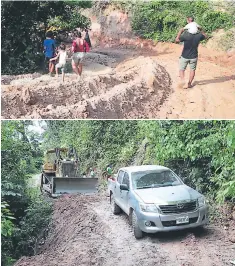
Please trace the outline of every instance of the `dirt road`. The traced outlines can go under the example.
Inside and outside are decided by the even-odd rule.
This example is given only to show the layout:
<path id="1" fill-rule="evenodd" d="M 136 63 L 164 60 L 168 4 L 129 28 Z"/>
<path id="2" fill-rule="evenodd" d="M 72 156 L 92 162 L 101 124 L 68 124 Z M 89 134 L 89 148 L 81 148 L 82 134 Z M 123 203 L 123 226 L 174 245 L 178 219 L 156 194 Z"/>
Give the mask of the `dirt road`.
<path id="1" fill-rule="evenodd" d="M 30 258 L 24 257 L 15 264 L 15 266 L 41 266 L 45 265 L 50 266 L 87 266 L 92 265 L 101 266 L 111 266 L 115 265 L 120 266 L 164 265 L 175 266 L 222 266 L 231 265 L 230 260 L 235 259 L 235 245 L 228 241 L 225 232 L 218 227 L 212 226 L 208 226 L 204 231 L 188 231 L 150 235 L 141 240 L 136 240 L 133 235 L 129 226 L 126 215 L 122 214 L 116 216 L 111 213 L 108 198 L 104 196 L 66 196 L 54 201 L 53 226 L 45 243 L 41 248 L 38 255 Z"/>
<path id="2" fill-rule="evenodd" d="M 88 55 L 84 67 L 84 76 L 82 81 L 77 81 L 76 76 L 71 73 L 66 75 L 64 84 L 60 79 L 51 78 L 47 75 L 38 74 L 15 76 L 2 76 L 2 118 L 40 119 L 53 118 L 61 119 L 74 118 L 120 119 L 125 118 L 152 118 L 191 119 L 195 118 L 235 119 L 235 54 L 230 56 L 210 50 L 204 47 L 200 47 L 200 58 L 193 88 L 185 90 L 178 87 L 178 59 L 182 49 L 181 45 L 159 43 L 157 46 L 140 48 L 136 47 L 125 48 L 121 47 L 98 48 Z"/>
<path id="3" fill-rule="evenodd" d="M 199 61 L 193 86 L 193 88 L 185 90 L 178 87 L 178 83 L 179 79 L 178 74 L 178 60 L 177 55 L 180 55 L 182 47 L 172 44 L 166 44 L 159 47 L 159 55 L 155 58 L 166 70 L 170 75 L 173 82 L 173 92 L 164 103 L 161 107 L 158 113 L 158 118 L 180 119 L 234 119 L 235 115 L 235 54 L 230 57 L 226 57 L 223 53 L 219 53 L 201 46 L 199 50 Z M 186 82 L 188 79 L 189 69 L 186 74 Z"/>

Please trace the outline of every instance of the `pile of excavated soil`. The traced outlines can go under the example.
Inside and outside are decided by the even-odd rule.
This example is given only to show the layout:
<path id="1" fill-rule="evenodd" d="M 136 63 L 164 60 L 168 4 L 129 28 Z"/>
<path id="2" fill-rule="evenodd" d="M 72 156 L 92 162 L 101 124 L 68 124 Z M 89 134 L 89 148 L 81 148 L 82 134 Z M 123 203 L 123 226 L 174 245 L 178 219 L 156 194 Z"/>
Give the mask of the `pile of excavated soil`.
<path id="1" fill-rule="evenodd" d="M 98 266 L 140 266 L 145 265 L 154 266 L 158 265 L 177 266 L 229 266 L 231 261 L 235 259 L 234 254 L 235 245 L 231 242 L 223 229 L 217 226 L 210 226 L 203 230 L 190 230 L 157 234 L 151 234 L 140 240 L 135 240 L 131 227 L 125 214 L 115 215 L 111 213 L 110 206 L 108 198 L 100 195 L 92 195 L 88 196 L 80 195 L 75 195 L 71 196 L 67 195 L 60 198 L 54 201 L 54 212 L 51 226 L 48 237 L 36 256 L 30 257 L 22 257 L 14 266 L 79 266 L 89 266 L 93 265 Z"/>
<path id="2" fill-rule="evenodd" d="M 183 119 L 233 119 L 235 115 L 235 99 L 234 95 L 235 81 L 234 69 L 235 63 L 235 55 L 233 51 L 227 53 L 217 52 L 201 46 L 199 48 L 199 62 L 192 88 L 185 90 L 179 88 L 178 58 L 182 49 L 182 45 L 159 43 L 150 49 L 148 42 L 141 48 L 137 45 L 131 49 L 124 49 L 120 47 L 104 48 L 100 47 L 92 51 L 86 59 L 84 67 L 84 77 L 82 81 L 77 81 L 74 74 L 66 74 L 64 83 L 55 78 L 39 74 L 12 76 L 2 76 L 2 118 L 42 119 L 53 118 L 61 119 L 74 118 L 95 118 L 99 119 L 136 118 Z M 185 76 L 186 84 L 189 74 L 189 68 Z"/>
<path id="3" fill-rule="evenodd" d="M 61 265 L 72 266 L 85 265 L 83 266 L 94 265 L 98 266 L 105 265 L 110 266 L 117 265 L 121 266 L 126 265 L 142 265 L 143 261 L 151 263 L 147 265 L 157 265 L 154 263 L 163 263 L 168 260 L 163 255 L 158 253 L 158 248 L 153 245 L 146 250 L 144 242 L 140 243 L 135 241 L 130 232 L 121 232 L 122 230 L 118 225 L 118 220 L 115 221 L 116 227 L 111 220 L 104 221 L 101 214 L 97 208 L 97 203 L 103 207 L 102 199 L 98 196 L 81 196 L 66 196 L 61 198 L 55 202 L 54 207 L 53 223 L 48 237 L 44 245 L 36 256 L 30 257 L 22 257 L 14 266 L 39 266 L 43 265 L 52 266 L 57 266 Z M 106 212 L 110 213 L 110 210 L 104 209 Z M 122 221 L 120 225 L 124 222 L 126 226 L 125 221 Z"/>
<path id="4" fill-rule="evenodd" d="M 101 65 L 99 61 L 100 55 L 96 61 L 90 62 L 87 70 L 82 80 L 78 81 L 75 74 L 67 74 L 64 84 L 57 79 L 46 76 L 25 76 L 21 79 L 12 80 L 3 76 L 3 83 L 11 83 L 2 87 L 2 118 L 20 119 L 45 118 L 51 119 L 82 118 L 115 119 L 124 118 L 152 118 L 171 91 L 171 80 L 169 75 L 164 68 L 151 58 L 142 56 L 122 62 L 113 69 L 114 59 L 110 58 L 108 63 L 103 60 Z"/>
<path id="5" fill-rule="evenodd" d="M 15 264 L 15 266 L 34 266 L 45 265 L 49 266 L 64 265 L 72 265 L 103 265 L 105 258 L 105 250 L 102 250 L 102 235 L 105 229 L 104 225 L 102 222 L 92 210 L 91 205 L 100 198 L 92 196 L 65 196 L 55 201 L 54 208 L 53 223 L 49 235 L 45 244 L 39 253 L 39 255 L 29 258 L 24 257 Z M 102 257 L 102 252 L 104 253 Z"/>

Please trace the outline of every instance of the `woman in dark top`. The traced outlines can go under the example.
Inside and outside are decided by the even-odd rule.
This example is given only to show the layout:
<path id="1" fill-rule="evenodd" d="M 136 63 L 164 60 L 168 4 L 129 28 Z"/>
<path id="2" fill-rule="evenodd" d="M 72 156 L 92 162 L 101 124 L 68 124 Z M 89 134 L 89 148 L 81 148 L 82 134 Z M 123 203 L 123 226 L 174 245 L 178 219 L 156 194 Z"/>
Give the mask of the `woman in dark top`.
<path id="1" fill-rule="evenodd" d="M 85 30 L 86 34 L 85 32 L 85 36 L 84 40 L 86 41 L 90 48 L 92 47 L 89 35 L 88 30 L 88 29 Z"/>

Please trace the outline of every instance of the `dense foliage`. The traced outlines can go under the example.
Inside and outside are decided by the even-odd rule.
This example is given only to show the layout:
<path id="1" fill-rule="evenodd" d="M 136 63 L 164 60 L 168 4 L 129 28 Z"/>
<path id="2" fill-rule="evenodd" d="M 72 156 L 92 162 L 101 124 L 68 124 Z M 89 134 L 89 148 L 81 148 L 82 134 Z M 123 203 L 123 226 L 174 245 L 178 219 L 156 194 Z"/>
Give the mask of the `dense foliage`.
<path id="1" fill-rule="evenodd" d="M 46 141 L 44 142 L 45 148 L 51 148 L 59 145 L 64 146 L 72 145 L 77 149 L 81 162 L 81 171 L 85 171 L 91 167 L 96 167 L 103 170 L 110 163 L 114 165 L 116 169 L 120 166 L 135 164 L 162 164 L 168 166 L 174 170 L 182 177 L 186 183 L 204 193 L 208 193 L 212 197 L 222 202 L 225 198 L 235 198 L 235 122 L 233 121 L 47 121 L 48 127 L 44 137 Z"/>
<path id="2" fill-rule="evenodd" d="M 232 27 L 234 22 L 234 17 L 232 12 L 235 8 L 231 2 L 231 8 L 227 12 L 218 10 L 217 5 L 212 1 L 171 1 L 155 0 L 143 3 L 142 1 L 137 2 L 133 8 L 132 29 L 141 37 L 153 39 L 159 41 L 174 41 L 177 31 L 187 24 L 186 17 L 190 15 L 193 15 L 197 23 L 202 26 L 205 31 L 210 34 L 215 30 L 220 28 L 227 29 Z"/>
<path id="3" fill-rule="evenodd" d="M 213 1 L 192 0 L 190 1 L 167 1 L 161 0 L 145 1 L 141 0 L 131 1 L 117 1 L 113 0 L 107 1 L 70 1 L 2 1 L 1 6 L 2 24 L 1 28 L 2 32 L 2 74 L 14 74 L 31 73 L 43 67 L 43 50 L 42 43 L 45 37 L 46 30 L 52 29 L 58 37 L 58 32 L 69 32 L 79 28 L 86 28 L 90 26 L 90 19 L 80 14 L 80 8 L 90 8 L 92 5 L 100 10 L 104 9 L 110 4 L 117 6 L 118 8 L 125 9 L 132 14 L 132 27 L 135 33 L 141 37 L 148 38 L 160 41 L 174 41 L 177 31 L 186 24 L 186 16 L 190 14 L 194 16 L 197 22 L 209 33 L 220 28 L 231 28 L 234 24 L 235 6 L 233 2 L 226 2 L 226 6 L 219 6 Z"/>
<path id="4" fill-rule="evenodd" d="M 221 202 L 235 199 L 235 121 L 123 121 L 55 121 L 51 120 L 46 122 L 47 127 L 42 136 L 28 131 L 29 121 L 2 121 L 2 215 L 1 229 L 2 241 L 2 265 L 11 265 L 13 260 L 23 255 L 32 255 L 36 253 L 41 239 L 45 237 L 49 222 L 52 209 L 51 204 L 42 198 L 37 188 L 32 186 L 28 174 L 34 171 L 37 165 L 41 165 L 42 149 L 74 146 L 77 150 L 81 165 L 80 172 L 88 171 L 91 166 L 101 172 L 111 163 L 116 170 L 122 166 L 148 164 L 159 164 L 167 166 L 174 170 L 183 179 L 185 183 L 208 195 L 211 199 Z"/>
<path id="5" fill-rule="evenodd" d="M 1 212 L 2 260 L 1 261 L 3 266 L 12 265 L 13 261 L 23 255 L 27 255 L 34 254 L 35 250 L 35 245 L 41 232 L 48 224 L 51 211 L 51 207 L 48 203 L 44 202 L 39 194 L 38 189 L 29 186 L 29 179 L 32 173 L 39 172 L 42 162 L 42 152 L 38 136 L 27 131 L 29 122 L 25 121 L 2 121 L 1 136 L 1 199 L 2 197 Z"/>
<path id="6" fill-rule="evenodd" d="M 92 4 L 88 1 L 2 1 L 1 5 L 2 11 L 1 9 L 2 51 L 2 74 L 13 74 L 30 73 L 42 66 L 43 60 L 43 47 L 42 43 L 45 38 L 46 31 L 53 25 L 55 29 L 66 30 L 73 30 L 77 27 L 85 27 L 89 25 L 90 21 L 79 13 L 79 7 L 88 7 Z"/>
<path id="7" fill-rule="evenodd" d="M 123 121 L 55 121 L 47 121 L 48 127 L 44 137 L 45 139 L 44 146 L 45 144 L 45 149 L 54 147 L 60 145 L 65 147 L 74 146 L 79 154 L 79 157 L 82 163 L 82 171 L 86 171 L 90 167 L 98 166 L 100 168 L 105 168 L 106 165 L 110 163 L 115 164 L 121 160 L 119 156 L 131 158 L 133 154 L 126 156 L 125 153 L 125 146 L 129 145 L 129 141 L 137 134 L 137 121 L 130 121 L 127 123 L 123 123 Z M 132 151 L 128 150 L 129 154 Z"/>

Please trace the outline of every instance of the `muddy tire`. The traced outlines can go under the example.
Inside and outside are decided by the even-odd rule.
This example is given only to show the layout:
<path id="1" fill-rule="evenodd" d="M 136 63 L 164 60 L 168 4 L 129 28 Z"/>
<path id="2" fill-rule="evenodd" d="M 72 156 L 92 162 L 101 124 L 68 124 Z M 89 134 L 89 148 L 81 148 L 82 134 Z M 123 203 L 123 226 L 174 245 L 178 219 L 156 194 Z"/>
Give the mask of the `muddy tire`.
<path id="1" fill-rule="evenodd" d="M 144 237 L 144 233 L 140 228 L 137 221 L 137 217 L 134 211 L 133 211 L 131 215 L 132 221 L 132 226 L 134 235 L 136 239 L 140 239 Z"/>
<path id="2" fill-rule="evenodd" d="M 113 194 L 111 194 L 110 197 L 110 201 L 112 213 L 116 215 L 121 213 L 121 209 L 115 202 Z"/>

